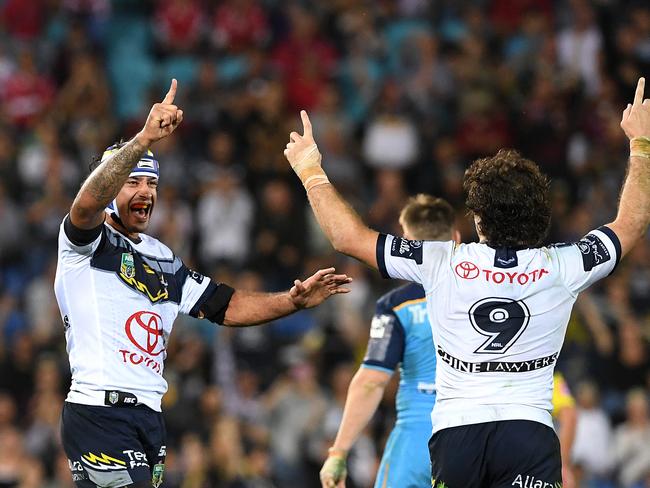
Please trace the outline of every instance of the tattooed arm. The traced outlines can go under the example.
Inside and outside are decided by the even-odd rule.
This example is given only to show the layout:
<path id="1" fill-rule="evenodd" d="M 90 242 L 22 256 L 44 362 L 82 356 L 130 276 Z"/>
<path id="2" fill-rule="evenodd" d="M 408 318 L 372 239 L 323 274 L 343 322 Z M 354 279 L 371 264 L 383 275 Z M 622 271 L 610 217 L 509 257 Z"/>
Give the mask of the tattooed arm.
<path id="1" fill-rule="evenodd" d="M 130 173 L 148 147 L 145 140 L 141 139 L 138 135 L 124 146 L 109 159 L 100 164 L 91 174 L 83 184 L 77 195 L 70 209 L 70 222 L 80 229 L 91 229 L 96 227 L 104 221 L 104 208 L 116 197 Z"/>
<path id="2" fill-rule="evenodd" d="M 174 79 L 167 94 L 162 102 L 154 104 L 143 128 L 137 135 L 110 158 L 99 165 L 91 174 L 83 184 L 76 197 L 70 209 L 70 222 L 79 229 L 91 229 L 96 227 L 104 221 L 104 209 L 117 195 L 140 158 L 153 143 L 171 134 L 181 122 L 183 118 L 183 112 L 173 103 L 178 83 Z"/>

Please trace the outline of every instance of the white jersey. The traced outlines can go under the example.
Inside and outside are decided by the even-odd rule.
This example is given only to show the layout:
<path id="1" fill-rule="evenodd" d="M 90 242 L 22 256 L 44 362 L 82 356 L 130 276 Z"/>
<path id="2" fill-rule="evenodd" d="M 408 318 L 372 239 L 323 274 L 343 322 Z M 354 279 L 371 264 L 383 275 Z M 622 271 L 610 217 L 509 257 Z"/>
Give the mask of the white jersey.
<path id="1" fill-rule="evenodd" d="M 63 320 L 73 383 L 66 401 L 89 405 L 104 405 L 106 391 L 124 391 L 135 395 L 138 402 L 160 412 L 161 399 L 168 386 L 162 375 L 167 343 L 175 319 L 179 313 L 197 316 L 199 307 L 218 286 L 209 279 L 187 268 L 171 250 L 155 238 L 140 233 L 140 242 L 132 241 L 105 223 L 98 237 L 88 245 L 76 245 L 67 234 L 62 223 L 58 240 L 58 259 L 55 283 L 55 293 Z"/>
<path id="2" fill-rule="evenodd" d="M 620 243 L 613 231 L 605 226 L 593 231 L 576 243 L 524 249 L 494 248 L 482 243 L 458 244 L 453 242 L 411 241 L 399 237 L 380 235 L 377 245 L 377 259 L 380 270 L 385 277 L 398 278 L 421 283 L 425 290 L 437 358 L 437 400 L 432 413 L 433 432 L 456 426 L 503 420 L 531 420 L 553 426 L 551 415 L 554 367 L 562 345 L 571 310 L 579 292 L 611 273 L 620 258 Z"/>

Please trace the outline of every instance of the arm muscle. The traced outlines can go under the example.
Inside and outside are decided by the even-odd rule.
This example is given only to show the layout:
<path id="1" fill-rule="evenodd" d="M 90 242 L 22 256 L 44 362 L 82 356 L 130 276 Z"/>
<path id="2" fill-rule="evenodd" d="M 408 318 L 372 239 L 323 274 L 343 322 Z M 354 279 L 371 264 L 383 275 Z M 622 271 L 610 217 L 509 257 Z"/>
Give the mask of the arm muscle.
<path id="1" fill-rule="evenodd" d="M 324 184 L 312 188 L 308 193 L 309 200 L 318 222 L 328 239 L 336 250 L 350 256 L 356 258 L 377 270 L 376 247 L 377 239 L 379 234 L 365 225 L 358 214 L 344 200 L 331 184 Z"/>

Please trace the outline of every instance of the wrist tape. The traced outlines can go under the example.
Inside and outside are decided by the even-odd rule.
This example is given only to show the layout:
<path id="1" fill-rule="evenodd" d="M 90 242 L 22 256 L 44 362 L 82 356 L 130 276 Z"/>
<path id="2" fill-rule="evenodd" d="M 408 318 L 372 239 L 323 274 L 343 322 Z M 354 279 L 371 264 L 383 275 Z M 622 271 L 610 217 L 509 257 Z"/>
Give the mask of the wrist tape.
<path id="1" fill-rule="evenodd" d="M 642 137 L 635 137 L 630 140 L 630 157 L 641 157 L 645 158 L 650 159 L 650 137 L 640 136 Z"/>
<path id="2" fill-rule="evenodd" d="M 305 155 L 292 167 L 301 180 L 307 192 L 313 187 L 330 182 L 326 175 L 321 166 L 321 161 L 322 157 L 316 144 L 313 144 Z"/>

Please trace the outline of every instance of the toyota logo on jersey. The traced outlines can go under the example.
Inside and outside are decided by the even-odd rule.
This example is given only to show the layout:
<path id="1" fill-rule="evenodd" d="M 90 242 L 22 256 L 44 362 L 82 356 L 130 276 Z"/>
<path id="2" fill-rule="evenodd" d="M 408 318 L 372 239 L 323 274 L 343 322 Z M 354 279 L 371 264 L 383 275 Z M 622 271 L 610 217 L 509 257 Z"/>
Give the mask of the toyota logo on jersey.
<path id="1" fill-rule="evenodd" d="M 130 316 L 125 323 L 125 330 L 128 337 L 133 344 L 140 350 L 152 356 L 158 356 L 165 350 L 163 336 L 162 320 L 161 316 L 153 312 L 147 311 L 139 311 Z"/>
<path id="2" fill-rule="evenodd" d="M 455 266 L 455 270 L 457 275 L 462 278 L 467 279 L 474 279 L 478 277 L 480 272 L 478 267 L 475 264 L 468 261 L 464 261 Z"/>

